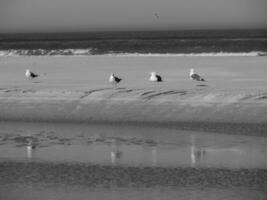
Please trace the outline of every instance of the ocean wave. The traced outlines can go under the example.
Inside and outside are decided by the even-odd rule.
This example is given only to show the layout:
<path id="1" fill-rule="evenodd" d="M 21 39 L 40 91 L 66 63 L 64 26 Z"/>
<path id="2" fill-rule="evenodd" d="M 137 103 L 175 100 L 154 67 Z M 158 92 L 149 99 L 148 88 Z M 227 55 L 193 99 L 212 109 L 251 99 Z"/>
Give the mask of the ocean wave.
<path id="1" fill-rule="evenodd" d="M 215 56 L 267 56 L 267 52 L 258 52 L 254 51 L 256 52 L 221 52 L 203 53 L 172 53 L 160 54 L 150 53 L 144 54 L 136 53 L 132 53 L 114 54 L 109 54 L 107 55 L 124 56 L 130 56 L 128 57 L 135 56 L 139 56 L 150 57 L 148 56 L 154 57 L 152 56 L 158 57 L 162 56 L 163 57 L 182 57 L 186 56 L 191 57 L 204 56 L 202 57 Z"/>
<path id="2" fill-rule="evenodd" d="M 27 50 L 29 49 L 17 49 L 19 50 L 13 49 L 9 49 L 11 50 L 0 50 L 0 56 L 77 56 L 82 55 L 86 56 L 87 55 L 91 55 L 91 49 L 61 49 L 53 50 L 37 49 L 33 49 Z"/>
<path id="3" fill-rule="evenodd" d="M 98 55 L 119 56 L 126 56 L 131 57 L 135 56 L 154 57 L 169 57 L 200 56 L 267 56 L 267 52 L 254 51 L 250 52 L 214 52 L 192 53 L 119 53 L 111 52 L 100 54 L 98 54 L 94 53 L 92 49 L 59 49 L 55 50 L 35 49 L 29 49 L 31 50 L 23 49 L 12 49 L 8 50 L 0 50 L 0 56 L 83 56 Z"/>

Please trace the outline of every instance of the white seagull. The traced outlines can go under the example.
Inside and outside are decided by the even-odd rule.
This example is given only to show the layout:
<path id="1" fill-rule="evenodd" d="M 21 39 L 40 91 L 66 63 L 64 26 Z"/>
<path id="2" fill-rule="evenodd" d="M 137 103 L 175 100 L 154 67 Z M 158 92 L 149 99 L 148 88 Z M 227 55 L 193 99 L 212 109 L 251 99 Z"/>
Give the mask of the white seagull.
<path id="1" fill-rule="evenodd" d="M 28 69 L 26 69 L 26 71 L 25 75 L 28 79 L 32 79 L 38 77 L 39 75 L 32 72 Z"/>
<path id="2" fill-rule="evenodd" d="M 162 82 L 163 81 L 161 76 L 157 75 L 156 72 L 151 72 L 150 75 L 151 73 L 149 80 L 155 82 Z"/>
<path id="3" fill-rule="evenodd" d="M 109 82 L 116 87 L 117 87 L 117 85 L 122 79 L 114 75 L 114 73 L 111 73 L 110 77 L 109 78 Z"/>
<path id="4" fill-rule="evenodd" d="M 191 68 L 190 71 L 190 77 L 192 80 L 199 81 L 204 81 L 206 80 L 199 75 L 195 73 L 193 68 Z"/>

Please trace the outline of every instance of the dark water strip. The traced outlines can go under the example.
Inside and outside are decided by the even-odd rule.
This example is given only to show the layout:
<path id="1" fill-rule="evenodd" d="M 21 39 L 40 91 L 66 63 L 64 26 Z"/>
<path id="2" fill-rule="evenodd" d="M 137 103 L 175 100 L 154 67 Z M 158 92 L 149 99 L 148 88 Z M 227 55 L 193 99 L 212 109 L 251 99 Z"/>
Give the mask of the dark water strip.
<path id="1" fill-rule="evenodd" d="M 213 187 L 223 187 L 227 188 L 234 187 L 246 187 L 266 191 L 267 181 L 267 169 L 235 169 L 213 168 L 186 168 L 180 167 L 176 168 L 150 167 L 111 166 L 107 166 L 73 163 L 53 163 L 31 162 L 15 162 L 7 161 L 5 162 L 0 162 L 0 185 L 16 183 L 30 184 L 37 183 L 52 184 L 77 185 L 81 185 L 89 187 L 103 186 L 132 187 L 138 187 L 171 186 L 184 186 Z"/>
<path id="2" fill-rule="evenodd" d="M 52 124 L 55 126 L 59 125 L 60 126 L 67 124 L 74 126 L 84 127 L 94 125 L 103 126 L 101 125 L 115 126 L 126 127 L 161 128 L 165 128 L 173 130 L 188 131 L 197 131 L 202 132 L 223 134 L 232 135 L 257 136 L 263 137 L 267 137 L 267 123 L 245 123 L 237 122 L 239 123 L 223 122 L 185 121 L 170 122 L 162 121 L 137 121 L 125 120 L 121 121 L 109 120 L 97 120 L 89 119 L 86 121 L 78 119 L 64 119 L 54 118 L 50 119 L 28 118 L 24 116 L 23 120 L 20 116 L 12 116 L 12 118 L 6 117 L 0 115 L 0 127 L 5 124 L 13 124 L 11 123 L 20 124 L 47 124 Z"/>
<path id="3" fill-rule="evenodd" d="M 28 51 L 28 55 L 46 55 L 54 54 L 48 50 L 71 49 L 91 49 L 90 54 L 125 53 L 190 53 L 213 52 L 245 52 L 258 51 L 267 52 L 267 30 L 226 30 L 216 31 L 208 30 L 204 31 L 198 30 L 194 31 L 165 31 L 143 32 L 121 32 L 69 33 L 17 34 L 0 34 L 0 50 L 17 49 L 26 50 L 42 49 L 46 51 Z M 62 55 L 68 55 L 72 52 L 66 52 Z"/>

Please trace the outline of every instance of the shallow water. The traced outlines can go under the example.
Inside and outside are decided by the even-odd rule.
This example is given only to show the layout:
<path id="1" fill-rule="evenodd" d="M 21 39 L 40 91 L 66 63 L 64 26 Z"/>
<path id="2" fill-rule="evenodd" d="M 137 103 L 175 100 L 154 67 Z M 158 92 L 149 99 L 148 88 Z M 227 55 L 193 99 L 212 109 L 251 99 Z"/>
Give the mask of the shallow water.
<path id="1" fill-rule="evenodd" d="M 120 198 L 135 199 L 173 199 L 179 197 L 179 199 L 266 199 L 267 161 L 266 157 L 267 149 L 267 137 L 225 134 L 179 130 L 179 128 L 173 128 L 118 124 L 65 124 L 43 123 L 0 122 L 0 199 L 116 199 Z"/>

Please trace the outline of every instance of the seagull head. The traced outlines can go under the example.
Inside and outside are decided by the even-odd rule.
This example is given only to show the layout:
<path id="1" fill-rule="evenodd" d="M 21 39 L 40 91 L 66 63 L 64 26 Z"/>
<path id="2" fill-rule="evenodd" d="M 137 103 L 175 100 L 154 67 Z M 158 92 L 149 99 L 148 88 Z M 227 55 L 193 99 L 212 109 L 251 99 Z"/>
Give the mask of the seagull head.
<path id="1" fill-rule="evenodd" d="M 190 75 L 194 74 L 194 69 L 192 67 L 190 70 Z"/>
<path id="2" fill-rule="evenodd" d="M 26 69 L 26 73 L 29 73 L 31 71 L 28 69 Z"/>
<path id="3" fill-rule="evenodd" d="M 155 76 L 156 74 L 156 72 L 150 72 L 151 76 Z"/>

